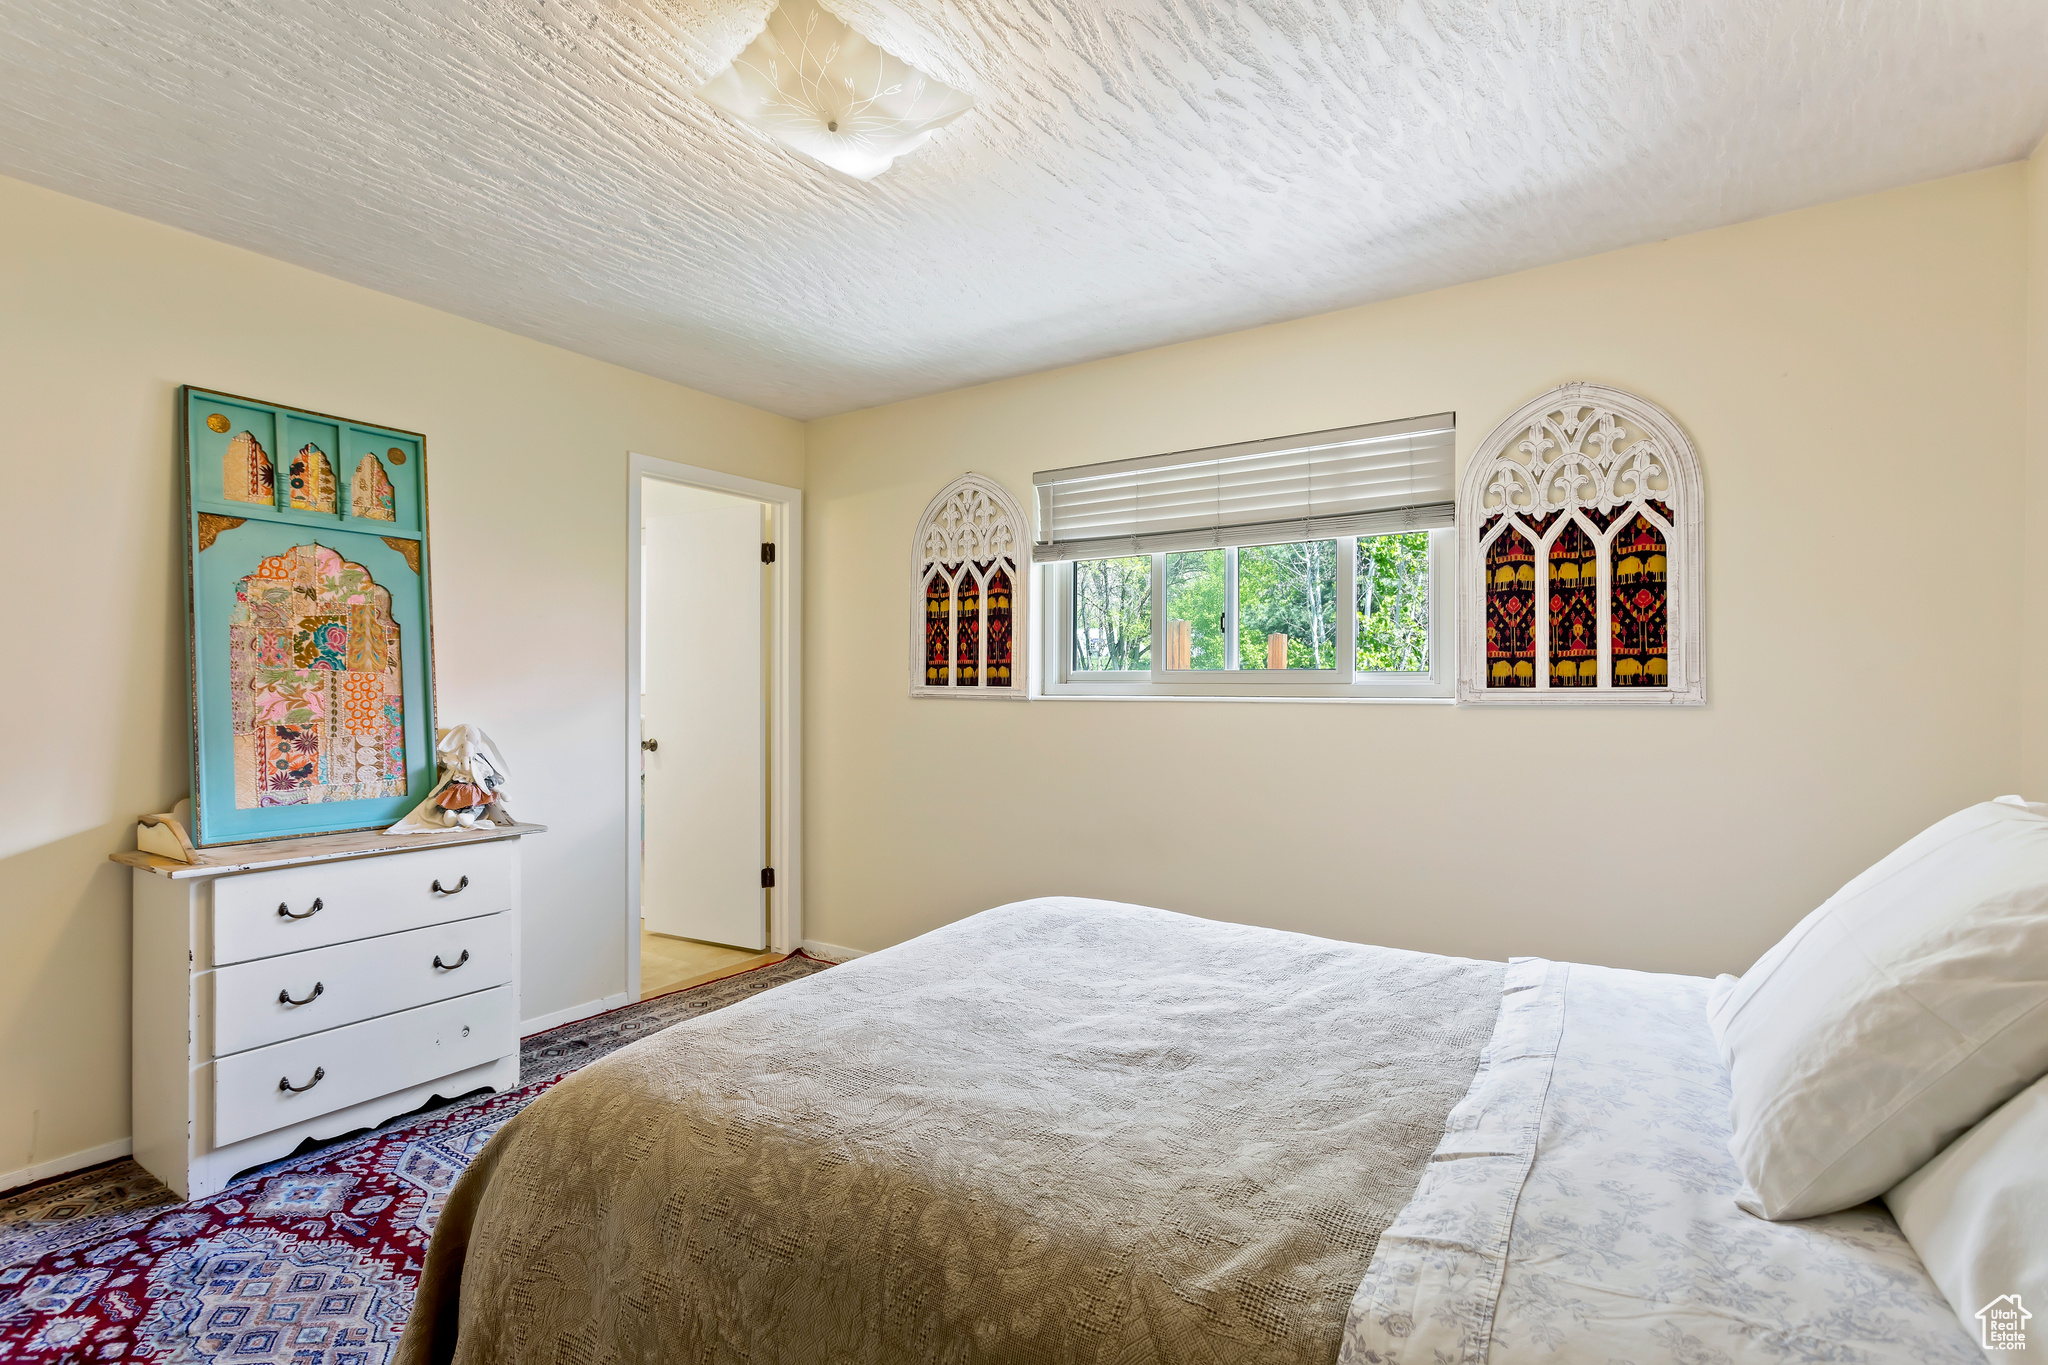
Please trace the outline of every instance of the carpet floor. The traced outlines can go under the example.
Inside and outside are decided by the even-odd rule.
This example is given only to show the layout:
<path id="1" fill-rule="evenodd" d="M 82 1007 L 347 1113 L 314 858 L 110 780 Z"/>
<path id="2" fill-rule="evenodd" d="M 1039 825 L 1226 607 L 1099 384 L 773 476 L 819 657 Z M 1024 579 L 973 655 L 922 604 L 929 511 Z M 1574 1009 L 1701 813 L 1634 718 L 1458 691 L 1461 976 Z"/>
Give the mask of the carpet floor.
<path id="1" fill-rule="evenodd" d="M 119 1161 L 0 1195 L 0 1360 L 44 1362 L 128 1361 L 245 1363 L 249 1365 L 383 1365 L 403 1328 L 434 1223 L 452 1184 L 494 1132 L 545 1090 L 580 1067 L 645 1036 L 832 965 L 800 955 L 542 1033 L 522 1042 L 520 1088 L 405 1117 L 374 1131 L 257 1169 L 217 1195 L 183 1204 L 133 1161 Z"/>

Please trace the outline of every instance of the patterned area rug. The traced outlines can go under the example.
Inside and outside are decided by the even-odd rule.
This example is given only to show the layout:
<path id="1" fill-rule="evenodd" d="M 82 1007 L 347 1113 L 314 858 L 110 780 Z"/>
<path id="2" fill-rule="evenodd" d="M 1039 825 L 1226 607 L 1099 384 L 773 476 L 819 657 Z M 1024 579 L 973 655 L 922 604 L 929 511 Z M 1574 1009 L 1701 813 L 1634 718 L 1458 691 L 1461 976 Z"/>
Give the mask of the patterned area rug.
<path id="1" fill-rule="evenodd" d="M 251 1365 L 382 1365 L 397 1344 L 436 1217 L 453 1182 L 495 1131 L 564 1075 L 640 1038 L 833 965 L 801 955 L 538 1034 L 522 1043 L 521 1088 L 399 1118 L 382 1128 L 256 1170 L 215 1196 L 183 1205 L 133 1161 L 116 1162 L 0 1196 L 0 1359 L 15 1361 L 247 1362 Z"/>

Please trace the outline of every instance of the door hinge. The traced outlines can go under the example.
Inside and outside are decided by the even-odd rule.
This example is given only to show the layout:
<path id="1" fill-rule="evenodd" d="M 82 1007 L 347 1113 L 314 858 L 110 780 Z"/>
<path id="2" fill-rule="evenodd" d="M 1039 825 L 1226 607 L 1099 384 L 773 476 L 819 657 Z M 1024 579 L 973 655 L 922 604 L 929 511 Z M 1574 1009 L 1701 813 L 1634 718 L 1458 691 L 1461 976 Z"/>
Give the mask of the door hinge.
<path id="1" fill-rule="evenodd" d="M 761 874 L 761 885 L 763 889 L 769 889 L 775 887 L 775 872 L 773 868 L 763 868 Z"/>
<path id="2" fill-rule="evenodd" d="M 764 542 L 761 547 L 761 561 L 765 564 L 772 564 L 776 562 L 776 545 L 772 542 Z"/>

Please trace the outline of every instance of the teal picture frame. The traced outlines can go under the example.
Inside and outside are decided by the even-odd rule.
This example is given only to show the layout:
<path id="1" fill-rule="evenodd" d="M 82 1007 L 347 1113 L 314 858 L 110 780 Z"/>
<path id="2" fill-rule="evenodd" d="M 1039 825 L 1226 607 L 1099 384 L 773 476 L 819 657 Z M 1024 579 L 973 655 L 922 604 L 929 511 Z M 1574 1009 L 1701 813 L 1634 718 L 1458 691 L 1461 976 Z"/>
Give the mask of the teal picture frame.
<path id="1" fill-rule="evenodd" d="M 383 828 L 426 798 L 437 776 L 434 678 L 425 437 L 420 433 L 187 385 L 177 391 L 184 507 L 194 844 L 204 846 Z"/>

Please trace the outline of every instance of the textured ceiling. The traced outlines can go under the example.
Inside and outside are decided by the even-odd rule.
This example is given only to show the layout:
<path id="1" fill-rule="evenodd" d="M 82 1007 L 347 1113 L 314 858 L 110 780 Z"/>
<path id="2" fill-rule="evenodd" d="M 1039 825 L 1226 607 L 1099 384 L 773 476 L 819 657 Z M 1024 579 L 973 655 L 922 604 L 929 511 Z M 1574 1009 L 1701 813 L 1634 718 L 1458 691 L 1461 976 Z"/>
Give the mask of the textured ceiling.
<path id="1" fill-rule="evenodd" d="M 880 179 L 863 184 L 804 163 L 726 120 L 688 93 L 759 31 L 769 0 L 0 0 L 0 171 L 715 393 L 803 418 L 1364 302 L 2006 161 L 2025 154 L 2048 127 L 2048 0 L 830 0 L 834 10 L 927 73 L 974 94 L 978 107 Z"/>

